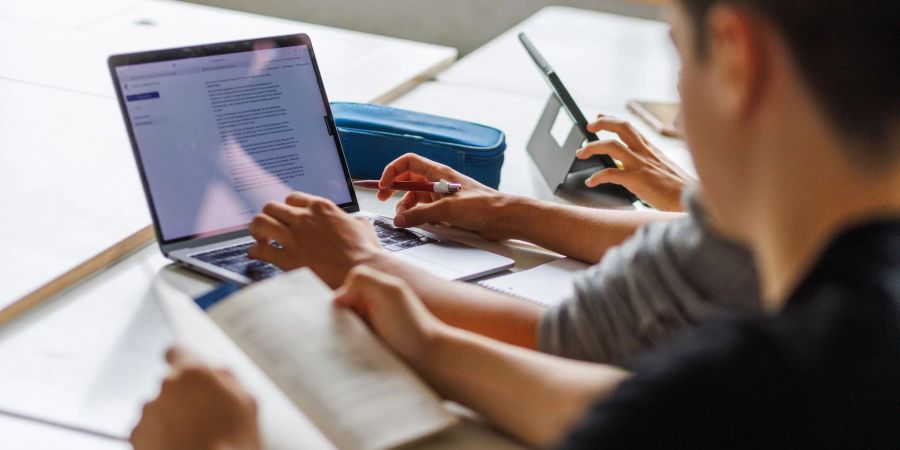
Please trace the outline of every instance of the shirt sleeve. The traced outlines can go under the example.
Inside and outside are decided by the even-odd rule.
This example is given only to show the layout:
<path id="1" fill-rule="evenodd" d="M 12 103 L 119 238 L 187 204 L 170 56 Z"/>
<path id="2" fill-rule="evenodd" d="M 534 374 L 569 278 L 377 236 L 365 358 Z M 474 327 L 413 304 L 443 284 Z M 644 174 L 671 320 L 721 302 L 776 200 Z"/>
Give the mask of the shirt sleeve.
<path id="1" fill-rule="evenodd" d="M 691 195 L 688 200 L 690 215 L 678 221 L 647 224 L 620 246 L 609 250 L 600 263 L 575 277 L 575 296 L 545 312 L 538 330 L 539 349 L 544 352 L 570 358 L 627 366 L 640 353 L 658 346 L 689 325 L 695 324 L 722 308 L 757 309 L 759 304 L 756 273 L 748 251 L 722 237 L 708 226 L 702 209 Z"/>

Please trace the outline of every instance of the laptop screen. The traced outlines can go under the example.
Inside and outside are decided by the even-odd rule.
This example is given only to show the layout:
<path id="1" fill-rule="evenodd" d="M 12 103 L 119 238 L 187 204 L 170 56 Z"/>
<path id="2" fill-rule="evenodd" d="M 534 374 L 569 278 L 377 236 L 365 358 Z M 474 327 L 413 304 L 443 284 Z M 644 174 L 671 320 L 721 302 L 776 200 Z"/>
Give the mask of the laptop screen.
<path id="1" fill-rule="evenodd" d="M 332 133 L 325 102 L 307 44 L 277 47 L 260 40 L 253 50 L 119 66 L 115 67 L 117 81 L 130 124 L 150 201 L 163 242 L 216 235 L 245 228 L 268 200 L 284 200 L 289 192 L 299 191 L 325 197 L 342 206 L 353 200 L 336 140 Z"/>

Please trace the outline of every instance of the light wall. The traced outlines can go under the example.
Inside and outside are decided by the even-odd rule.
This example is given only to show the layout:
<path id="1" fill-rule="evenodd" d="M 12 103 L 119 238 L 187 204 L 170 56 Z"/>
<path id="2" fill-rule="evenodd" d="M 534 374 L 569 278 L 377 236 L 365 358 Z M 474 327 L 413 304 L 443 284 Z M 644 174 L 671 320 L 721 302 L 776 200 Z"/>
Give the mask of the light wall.
<path id="1" fill-rule="evenodd" d="M 455 47 L 464 55 L 544 7 L 552 4 L 565 5 L 612 12 L 648 18 L 659 18 L 659 7 L 623 0 L 561 0 L 554 2 L 543 0 L 386 0 L 370 1 L 348 0 L 190 0 L 198 3 L 327 25 Z"/>

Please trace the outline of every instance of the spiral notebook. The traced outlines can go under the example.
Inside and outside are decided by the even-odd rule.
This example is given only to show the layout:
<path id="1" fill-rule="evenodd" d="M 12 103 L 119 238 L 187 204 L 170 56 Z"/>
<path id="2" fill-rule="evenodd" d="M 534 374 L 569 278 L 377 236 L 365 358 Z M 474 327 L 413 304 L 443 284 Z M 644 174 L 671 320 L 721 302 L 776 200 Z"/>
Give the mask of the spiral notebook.
<path id="1" fill-rule="evenodd" d="M 573 275 L 577 272 L 587 269 L 590 265 L 571 258 L 563 258 L 541 265 L 534 268 L 482 281 L 477 284 L 487 288 L 534 303 L 546 306 L 553 306 L 558 304 L 574 295 Z"/>

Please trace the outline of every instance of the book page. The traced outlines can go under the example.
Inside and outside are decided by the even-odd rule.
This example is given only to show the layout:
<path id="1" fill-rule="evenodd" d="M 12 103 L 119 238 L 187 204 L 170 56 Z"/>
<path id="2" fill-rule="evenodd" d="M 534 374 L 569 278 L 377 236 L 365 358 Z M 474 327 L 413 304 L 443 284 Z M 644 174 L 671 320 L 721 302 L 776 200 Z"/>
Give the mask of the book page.
<path id="1" fill-rule="evenodd" d="M 443 408 L 437 396 L 372 335 L 364 323 L 350 311 L 336 308 L 332 304 L 333 292 L 308 269 L 301 269 L 251 286 L 209 307 L 208 314 L 337 447 L 344 449 L 382 449 L 396 447 L 447 428 L 456 422 L 456 418 Z"/>
<path id="2" fill-rule="evenodd" d="M 177 279 L 162 271 L 153 283 L 153 293 L 157 300 L 174 337 L 175 344 L 188 350 L 202 362 L 214 368 L 227 369 L 237 378 L 243 388 L 253 396 L 258 406 L 258 418 L 263 447 L 267 450 L 335 450 L 335 447 L 285 395 L 209 317 L 194 301 L 190 296 L 175 286 Z"/>

